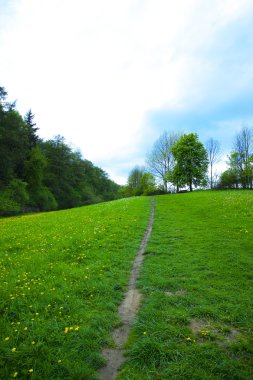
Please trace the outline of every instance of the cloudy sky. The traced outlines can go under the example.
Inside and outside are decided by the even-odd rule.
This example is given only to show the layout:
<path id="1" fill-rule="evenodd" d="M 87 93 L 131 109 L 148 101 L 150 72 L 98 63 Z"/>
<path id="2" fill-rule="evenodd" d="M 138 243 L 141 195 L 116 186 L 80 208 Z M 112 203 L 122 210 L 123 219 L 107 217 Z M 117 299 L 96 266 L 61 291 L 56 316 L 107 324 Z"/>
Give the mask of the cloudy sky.
<path id="1" fill-rule="evenodd" d="M 17 108 L 23 114 L 31 108 L 36 117 L 41 137 L 50 138 L 58 134 L 63 135 L 72 146 L 80 149 L 84 157 L 106 170 L 116 182 L 124 183 L 130 170 L 136 165 L 144 164 L 147 153 L 164 130 L 198 133 L 203 144 L 210 136 L 221 142 L 224 158 L 231 149 L 233 137 L 244 125 L 253 126 L 253 0 L 42 0 L 0 0 L 0 85 L 5 87 L 11 100 L 17 99 Z"/>

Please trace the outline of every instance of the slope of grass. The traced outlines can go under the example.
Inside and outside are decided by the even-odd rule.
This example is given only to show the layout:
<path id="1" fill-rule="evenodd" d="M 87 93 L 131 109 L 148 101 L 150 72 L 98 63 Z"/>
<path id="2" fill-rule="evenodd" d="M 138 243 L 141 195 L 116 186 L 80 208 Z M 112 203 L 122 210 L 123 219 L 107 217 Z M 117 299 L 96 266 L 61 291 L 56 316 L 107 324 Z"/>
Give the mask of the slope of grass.
<path id="1" fill-rule="evenodd" d="M 117 316 L 117 307 L 121 300 L 128 281 L 132 260 L 138 248 L 148 222 L 150 209 L 150 199 L 142 197 L 106 203 L 77 209 L 0 219 L 0 379 L 14 378 L 21 379 L 96 379 L 96 371 L 104 361 L 100 354 L 102 347 L 111 343 L 110 330 L 119 323 Z"/>
<path id="2" fill-rule="evenodd" d="M 225 192 L 200 192 L 156 197 L 156 212 L 152 236 L 146 251 L 146 255 L 138 284 L 144 295 L 144 300 L 128 343 L 128 361 L 117 378 L 122 380 L 165 379 L 253 379 L 253 207 L 253 191 L 227 191 Z"/>

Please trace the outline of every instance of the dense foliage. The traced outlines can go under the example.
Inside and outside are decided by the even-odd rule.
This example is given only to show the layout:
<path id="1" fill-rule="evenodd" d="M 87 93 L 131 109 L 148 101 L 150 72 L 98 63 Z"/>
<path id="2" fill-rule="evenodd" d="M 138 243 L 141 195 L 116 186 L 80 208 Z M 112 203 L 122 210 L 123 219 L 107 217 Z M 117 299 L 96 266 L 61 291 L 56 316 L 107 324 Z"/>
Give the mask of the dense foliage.
<path id="1" fill-rule="evenodd" d="M 207 153 L 205 148 L 202 143 L 198 139 L 197 134 L 189 133 L 191 134 L 185 134 L 173 145 L 171 150 L 175 160 L 175 166 L 170 176 L 171 182 L 177 187 L 177 191 L 181 187 L 188 185 L 191 192 L 193 190 L 193 186 L 202 186 L 207 184 L 206 176 L 208 168 L 208 162 Z"/>
<path id="2" fill-rule="evenodd" d="M 127 184 L 122 190 L 123 195 L 126 197 L 130 196 L 149 195 L 153 195 L 157 193 L 157 188 L 155 183 L 155 179 L 153 175 L 145 170 L 145 168 L 136 166 L 130 173 L 128 179 Z"/>
<path id="3" fill-rule="evenodd" d="M 89 161 L 82 158 L 80 152 L 72 150 L 66 143 L 63 137 L 57 136 L 52 140 L 44 141 L 38 137 L 34 116 L 30 109 L 23 119 L 15 107 L 15 103 L 5 102 L 7 94 L 4 88 L 0 86 L 0 208 L 0 213 L 28 211 L 39 211 L 69 208 L 117 198 L 119 194 L 119 186 L 108 178 L 107 174 L 101 169 L 95 166 Z"/>

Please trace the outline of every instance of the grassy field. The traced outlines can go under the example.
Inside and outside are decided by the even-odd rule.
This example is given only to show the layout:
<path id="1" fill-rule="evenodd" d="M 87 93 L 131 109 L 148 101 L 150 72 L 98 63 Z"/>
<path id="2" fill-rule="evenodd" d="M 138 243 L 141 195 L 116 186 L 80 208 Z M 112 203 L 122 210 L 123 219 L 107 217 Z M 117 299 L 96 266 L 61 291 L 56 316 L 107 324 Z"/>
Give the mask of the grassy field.
<path id="1" fill-rule="evenodd" d="M 200 192 L 156 197 L 155 221 L 139 281 L 139 286 L 145 296 L 128 343 L 128 360 L 117 379 L 123 380 L 200 379 L 253 379 L 253 203 L 253 191 L 225 191 L 223 192 Z"/>
<path id="2" fill-rule="evenodd" d="M 102 347 L 108 344 L 112 344 L 110 336 L 111 329 L 118 324 L 117 309 L 127 284 L 132 261 L 137 251 L 148 222 L 150 209 L 150 199 L 145 197 L 105 203 L 77 209 L 7 218 L 0 218 L 0 379 L 7 379 L 89 379 L 96 379 L 96 370 L 104 363 L 100 353 Z"/>
<path id="3" fill-rule="evenodd" d="M 97 378 L 97 370 L 105 363 L 100 353 L 103 347 L 112 345 L 111 330 L 118 325 L 117 308 L 122 299 L 128 280 L 132 262 L 148 224 L 150 208 L 150 197 L 141 197 L 100 204 L 76 209 L 0 219 L 0 379 L 84 379 L 91 380 Z M 155 221 L 138 283 L 144 297 L 127 345 L 127 361 L 118 376 L 118 380 L 216 379 L 253 379 L 253 371 L 253 191 L 235 191 L 213 192 L 207 191 L 155 197 Z"/>

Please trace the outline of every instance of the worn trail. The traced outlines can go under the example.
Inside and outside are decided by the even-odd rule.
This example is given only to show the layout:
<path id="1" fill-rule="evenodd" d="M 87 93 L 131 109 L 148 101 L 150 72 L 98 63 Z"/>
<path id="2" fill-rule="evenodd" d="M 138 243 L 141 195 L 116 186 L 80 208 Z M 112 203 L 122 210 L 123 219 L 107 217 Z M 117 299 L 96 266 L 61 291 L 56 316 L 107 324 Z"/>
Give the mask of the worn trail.
<path id="1" fill-rule="evenodd" d="M 143 261 L 145 249 L 151 234 L 154 217 L 154 199 L 152 199 L 151 206 L 151 210 L 149 224 L 146 231 L 137 254 L 134 261 L 129 282 L 127 292 L 123 301 L 119 307 L 118 312 L 122 320 L 122 326 L 114 330 L 112 334 L 117 348 L 111 349 L 103 349 L 103 355 L 107 360 L 107 365 L 98 372 L 102 380 L 114 380 L 120 367 L 125 360 L 124 355 L 124 344 L 126 343 L 133 321 L 138 309 L 142 295 L 138 290 L 136 285 L 139 271 Z"/>

